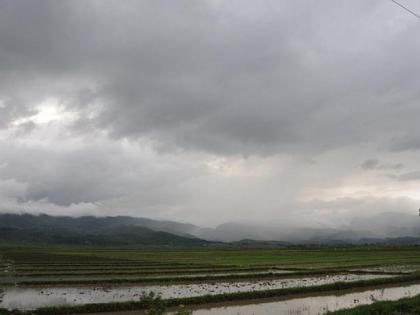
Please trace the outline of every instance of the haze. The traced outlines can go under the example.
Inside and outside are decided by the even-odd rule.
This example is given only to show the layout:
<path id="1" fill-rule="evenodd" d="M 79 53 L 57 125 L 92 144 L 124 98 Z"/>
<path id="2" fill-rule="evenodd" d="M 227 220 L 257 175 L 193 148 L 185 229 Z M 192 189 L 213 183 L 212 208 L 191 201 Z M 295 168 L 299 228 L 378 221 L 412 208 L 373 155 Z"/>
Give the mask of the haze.
<path id="1" fill-rule="evenodd" d="M 229 221 L 275 226 L 338 227 L 386 212 L 415 214 L 420 203 L 420 167 L 418 163 L 420 146 L 420 20 L 389 1 L 372 0 L 320 1 L 156 1 L 33 1 L 1 0 L 0 5 L 0 212 L 24 213 L 46 213 L 54 215 L 127 215 L 188 222 L 212 227 Z M 420 2 L 404 0 L 413 11 L 420 12 Z"/>

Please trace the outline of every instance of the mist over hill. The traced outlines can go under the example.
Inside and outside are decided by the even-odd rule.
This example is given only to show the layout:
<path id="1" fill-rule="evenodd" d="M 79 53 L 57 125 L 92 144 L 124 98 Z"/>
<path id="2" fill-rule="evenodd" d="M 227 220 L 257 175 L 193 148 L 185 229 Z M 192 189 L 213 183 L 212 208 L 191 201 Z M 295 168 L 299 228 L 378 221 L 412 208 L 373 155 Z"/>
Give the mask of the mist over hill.
<path id="1" fill-rule="evenodd" d="M 174 234 L 167 231 L 172 231 L 172 225 L 175 229 L 182 230 L 185 225 L 174 222 L 171 224 L 165 221 L 157 221 L 127 217 L 106 217 L 100 218 L 88 216 L 75 218 L 69 217 L 60 217 L 45 215 L 33 215 L 25 214 L 21 215 L 9 214 L 0 214 L 0 241 L 11 242 L 80 245 L 111 246 L 201 246 L 213 243 L 184 233 Z"/>
<path id="2" fill-rule="evenodd" d="M 110 246 L 204 246 L 222 244 L 218 242 L 255 246 L 260 245 L 313 244 L 348 244 L 371 243 L 390 243 L 415 244 L 420 243 L 420 221 L 417 216 L 392 213 L 381 213 L 383 214 L 352 220 L 348 225 L 337 228 L 327 227 L 312 228 L 306 227 L 288 227 L 284 225 L 271 226 L 262 224 L 250 224 L 228 223 L 222 224 L 214 228 L 207 228 L 180 222 L 129 217 L 130 216 L 100 217 L 87 216 L 81 217 L 64 217 L 44 215 L 16 214 L 0 214 L 0 241 L 10 242 Z"/>

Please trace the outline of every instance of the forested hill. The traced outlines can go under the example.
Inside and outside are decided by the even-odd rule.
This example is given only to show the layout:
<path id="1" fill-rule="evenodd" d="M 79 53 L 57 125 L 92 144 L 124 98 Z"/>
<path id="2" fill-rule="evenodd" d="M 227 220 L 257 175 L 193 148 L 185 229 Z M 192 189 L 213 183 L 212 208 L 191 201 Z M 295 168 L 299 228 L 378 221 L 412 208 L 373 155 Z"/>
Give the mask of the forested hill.
<path id="1" fill-rule="evenodd" d="M 92 245 L 97 246 L 202 246 L 214 243 L 188 235 L 178 235 L 171 233 L 152 229 L 147 227 L 136 225 L 136 221 L 129 217 L 105 217 L 101 218 L 93 217 L 81 217 L 77 218 L 69 217 L 60 217 L 44 215 L 37 216 L 26 214 L 21 215 L 11 214 L 0 214 L 0 242 L 10 242 L 42 244 Z"/>

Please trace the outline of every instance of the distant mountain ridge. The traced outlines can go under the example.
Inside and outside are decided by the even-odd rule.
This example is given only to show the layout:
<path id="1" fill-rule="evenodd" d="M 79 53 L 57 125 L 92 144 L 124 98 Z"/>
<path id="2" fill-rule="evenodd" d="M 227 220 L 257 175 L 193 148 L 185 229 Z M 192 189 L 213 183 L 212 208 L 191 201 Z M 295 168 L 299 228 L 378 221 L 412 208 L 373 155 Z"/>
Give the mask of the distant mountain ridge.
<path id="1" fill-rule="evenodd" d="M 225 223 L 213 228 L 205 228 L 191 224 L 165 220 L 156 220 L 145 218 L 136 218 L 127 216 L 105 217 L 97 217 L 89 216 L 79 217 L 21 214 L 0 214 L 0 241 L 7 242 L 27 242 L 51 244 L 93 245 L 102 246 L 206 246 L 223 244 L 237 246 L 287 246 L 291 244 L 414 244 L 420 244 L 420 219 L 414 215 L 407 215 L 396 213 L 385 213 L 373 216 L 355 219 L 345 226 L 338 228 L 320 227 L 316 228 L 302 227 L 289 227 L 285 224 L 278 226 L 269 226 L 258 224 Z"/>
<path id="2" fill-rule="evenodd" d="M 58 217 L 46 215 L 37 215 L 24 214 L 20 215 L 12 214 L 0 214 L 0 241 L 11 242 L 39 243 L 50 244 L 86 245 L 107 246 L 199 246 L 208 245 L 214 243 L 188 235 L 179 235 L 160 230 L 155 230 L 141 225 L 143 224 L 150 223 L 148 219 L 138 219 L 130 217 L 106 217 L 100 218 L 87 216 L 78 218 L 68 217 Z M 158 228 L 158 222 L 152 222 L 151 226 Z M 168 223 L 163 222 L 161 226 L 165 227 Z M 177 224 L 178 228 L 183 224 Z"/>
<path id="3" fill-rule="evenodd" d="M 199 237 L 210 240 L 219 240 L 236 242 L 241 240 L 248 239 L 264 241 L 270 240 L 291 242 L 294 243 L 302 243 L 340 241 L 344 241 L 348 243 L 356 243 L 363 239 L 366 240 L 384 240 L 410 238 L 420 238 L 420 218 L 415 214 L 409 214 L 389 212 L 385 212 L 371 216 L 357 217 L 351 220 L 345 225 L 333 227 L 325 226 L 312 227 L 308 226 L 291 226 L 287 221 L 276 223 L 272 223 L 271 225 L 258 223 L 236 223 L 232 222 L 222 224 L 213 229 L 207 229 L 203 231 L 198 230 L 197 234 L 192 233 Z"/>

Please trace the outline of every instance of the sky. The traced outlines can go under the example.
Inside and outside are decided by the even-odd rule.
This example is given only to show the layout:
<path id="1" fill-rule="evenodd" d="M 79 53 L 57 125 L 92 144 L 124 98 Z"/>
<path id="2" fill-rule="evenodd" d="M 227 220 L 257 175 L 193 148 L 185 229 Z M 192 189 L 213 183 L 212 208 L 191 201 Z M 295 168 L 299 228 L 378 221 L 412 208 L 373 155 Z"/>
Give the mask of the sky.
<path id="1" fill-rule="evenodd" d="M 385 212 L 415 213 L 420 205 L 420 88 L 420 20 L 391 1 L 381 0 L 286 0 L 278 1 L 230 0 L 176 1 L 146 0 L 71 0 L 0 0 L 0 212 L 24 213 L 45 213 L 57 215 L 128 215 L 173 220 L 211 226 L 227 222 L 275 222 L 330 226 L 342 225 L 353 219 Z M 412 10 L 420 13 L 420 2 L 413 0 L 400 0 Z"/>

